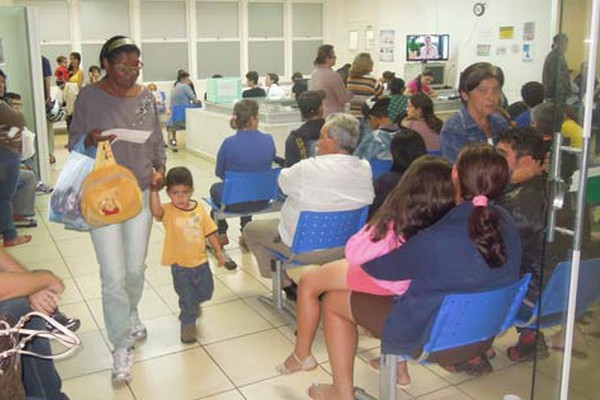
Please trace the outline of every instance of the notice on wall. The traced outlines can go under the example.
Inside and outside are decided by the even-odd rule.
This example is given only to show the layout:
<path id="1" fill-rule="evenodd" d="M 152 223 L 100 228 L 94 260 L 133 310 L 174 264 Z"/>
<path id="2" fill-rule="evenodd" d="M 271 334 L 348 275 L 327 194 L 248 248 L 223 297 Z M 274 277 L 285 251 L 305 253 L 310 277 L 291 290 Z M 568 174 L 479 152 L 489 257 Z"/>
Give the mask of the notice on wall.
<path id="1" fill-rule="evenodd" d="M 6 65 L 5 64 L 4 50 L 3 43 L 3 38 L 0 38 L 0 66 Z"/>
<path id="2" fill-rule="evenodd" d="M 514 54 L 519 54 L 521 50 L 521 48 L 519 44 L 517 43 L 513 43 L 511 46 L 511 53 Z"/>
<path id="3" fill-rule="evenodd" d="M 502 57 L 507 55 L 508 51 L 507 47 L 503 46 L 499 46 L 497 47 L 496 48 L 496 56 L 498 56 Z"/>
<path id="4" fill-rule="evenodd" d="M 523 26 L 523 40 L 526 41 L 533 41 L 535 38 L 535 22 L 525 22 Z"/>
<path id="5" fill-rule="evenodd" d="M 490 56 L 491 46 L 490 44 L 478 44 L 477 47 L 477 56 L 483 57 L 487 57 Z"/>
<path id="6" fill-rule="evenodd" d="M 533 57 L 532 53 L 533 49 L 533 45 L 530 43 L 524 43 L 522 46 L 522 61 L 526 62 L 530 62 L 533 61 Z"/>
<path id="7" fill-rule="evenodd" d="M 501 26 L 499 29 L 499 38 L 502 39 L 513 39 L 514 37 L 514 26 Z"/>
<path id="8" fill-rule="evenodd" d="M 395 30 L 380 30 L 380 39 L 379 46 L 380 44 L 379 55 L 379 61 L 384 62 L 394 62 Z"/>

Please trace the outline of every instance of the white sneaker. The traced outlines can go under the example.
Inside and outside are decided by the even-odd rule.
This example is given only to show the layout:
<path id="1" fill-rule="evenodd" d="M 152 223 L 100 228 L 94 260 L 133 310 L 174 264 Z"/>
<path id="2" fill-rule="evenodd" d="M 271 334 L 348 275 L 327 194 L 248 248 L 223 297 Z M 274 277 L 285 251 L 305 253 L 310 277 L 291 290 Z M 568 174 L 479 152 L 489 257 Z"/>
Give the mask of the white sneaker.
<path id="1" fill-rule="evenodd" d="M 129 383 L 132 379 L 132 374 L 131 370 L 134 362 L 134 353 L 133 348 L 129 349 L 122 348 L 116 349 L 113 353 L 113 359 L 112 380 L 113 384 L 118 385 L 118 384 Z"/>
<path id="2" fill-rule="evenodd" d="M 141 321 L 137 312 L 138 311 L 131 313 L 130 319 L 131 327 L 131 331 L 130 336 L 135 340 L 142 340 L 147 338 L 147 329 L 145 325 Z"/>

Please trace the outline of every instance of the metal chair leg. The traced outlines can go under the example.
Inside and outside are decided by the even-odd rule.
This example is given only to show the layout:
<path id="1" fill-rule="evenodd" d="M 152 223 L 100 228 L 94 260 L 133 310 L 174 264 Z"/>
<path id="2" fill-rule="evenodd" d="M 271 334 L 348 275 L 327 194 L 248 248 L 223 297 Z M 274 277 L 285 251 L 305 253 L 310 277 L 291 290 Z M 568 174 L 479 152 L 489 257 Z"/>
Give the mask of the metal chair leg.
<path id="1" fill-rule="evenodd" d="M 380 376 L 379 385 L 380 387 L 379 400 L 395 400 L 397 395 L 397 389 L 396 385 L 397 377 L 397 365 L 400 360 L 399 356 L 388 354 L 381 354 L 380 363 Z"/>
<path id="2" fill-rule="evenodd" d="M 286 303 L 283 299 L 282 289 L 283 271 L 282 265 L 280 261 L 272 259 L 271 262 L 271 270 L 273 271 L 272 284 L 272 292 L 271 297 L 262 296 L 258 299 L 264 304 L 274 308 L 278 312 L 280 312 L 294 327 L 296 324 L 296 315 L 295 310 Z"/>

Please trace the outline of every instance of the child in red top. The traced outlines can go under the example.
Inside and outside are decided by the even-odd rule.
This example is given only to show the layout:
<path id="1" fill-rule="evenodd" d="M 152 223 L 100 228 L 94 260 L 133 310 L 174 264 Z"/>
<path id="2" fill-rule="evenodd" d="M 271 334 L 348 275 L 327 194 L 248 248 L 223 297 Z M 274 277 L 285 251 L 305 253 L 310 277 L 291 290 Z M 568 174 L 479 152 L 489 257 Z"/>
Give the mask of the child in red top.
<path id="1" fill-rule="evenodd" d="M 65 83 L 69 78 L 69 73 L 67 65 L 68 63 L 66 57 L 62 55 L 57 57 L 56 61 L 58 65 L 54 72 L 54 75 L 56 79 L 57 86 L 62 89 L 64 87 Z"/>

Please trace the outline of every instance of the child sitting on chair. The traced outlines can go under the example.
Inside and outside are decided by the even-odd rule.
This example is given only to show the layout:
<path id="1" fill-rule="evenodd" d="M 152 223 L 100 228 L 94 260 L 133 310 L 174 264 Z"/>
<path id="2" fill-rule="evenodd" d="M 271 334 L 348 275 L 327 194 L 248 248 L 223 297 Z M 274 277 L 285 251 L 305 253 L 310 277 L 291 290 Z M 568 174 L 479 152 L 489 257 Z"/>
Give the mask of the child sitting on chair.
<path id="1" fill-rule="evenodd" d="M 210 299 L 214 290 L 213 278 L 208 262 L 205 243 L 206 237 L 214 250 L 220 267 L 226 263 L 220 246 L 216 236 L 217 226 L 203 206 L 199 205 L 197 201 L 192 199 L 193 183 L 191 172 L 186 167 L 175 167 L 168 171 L 166 178 L 166 189 L 171 202 L 161 204 L 157 190 L 152 187 L 151 200 L 151 209 L 154 217 L 163 222 L 165 229 L 165 238 L 162 261 L 163 265 L 171 265 L 174 287 L 179 297 L 181 329 L 180 339 L 184 343 L 194 343 L 197 337 L 196 328 L 196 321 L 201 312 L 200 304 Z"/>

